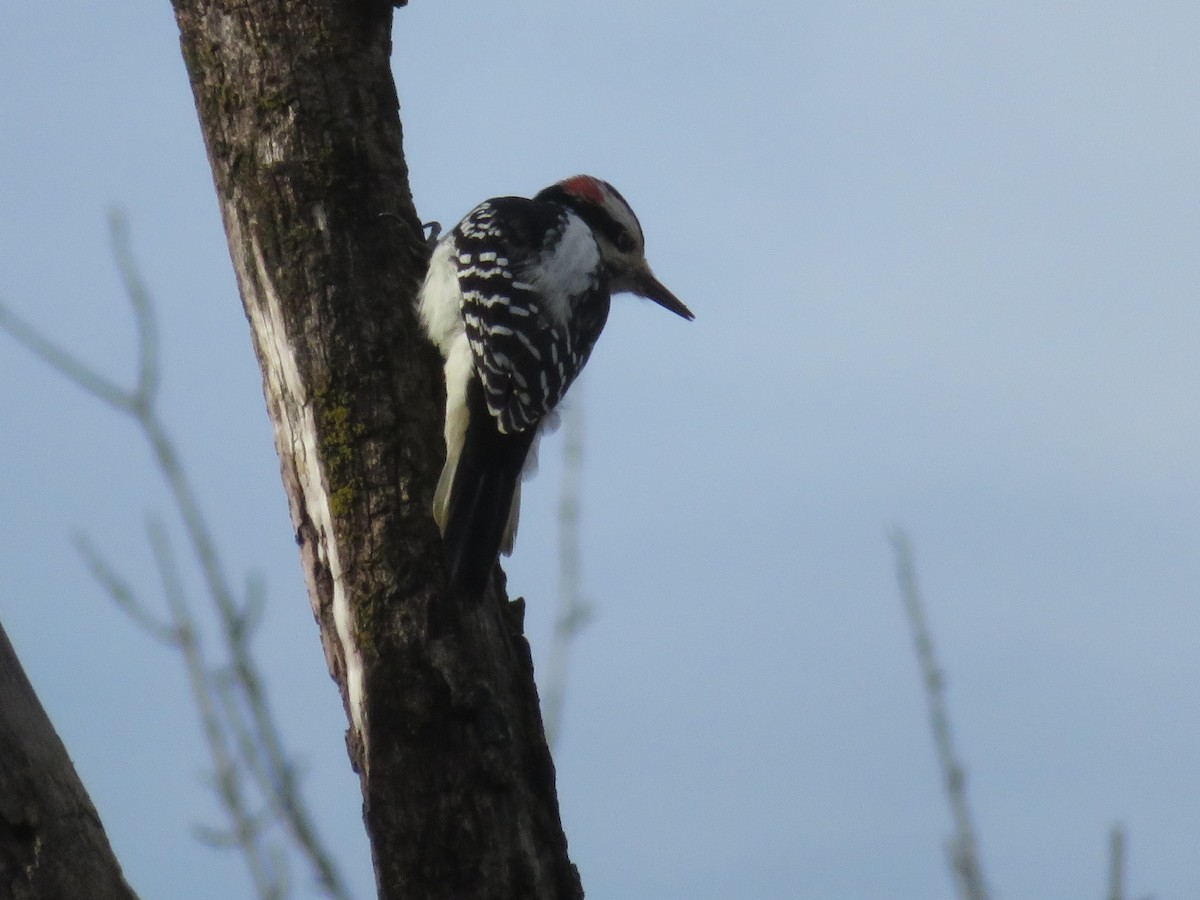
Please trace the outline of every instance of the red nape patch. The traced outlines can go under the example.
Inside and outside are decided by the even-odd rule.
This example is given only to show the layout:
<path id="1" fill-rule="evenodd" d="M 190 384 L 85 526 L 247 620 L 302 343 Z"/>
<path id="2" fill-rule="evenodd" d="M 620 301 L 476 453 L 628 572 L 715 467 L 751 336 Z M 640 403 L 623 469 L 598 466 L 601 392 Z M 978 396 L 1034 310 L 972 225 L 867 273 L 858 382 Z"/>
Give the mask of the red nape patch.
<path id="1" fill-rule="evenodd" d="M 599 181 L 591 176 L 579 175 L 565 180 L 561 184 L 564 190 L 570 194 L 597 205 L 603 205 L 605 199 L 603 190 Z"/>

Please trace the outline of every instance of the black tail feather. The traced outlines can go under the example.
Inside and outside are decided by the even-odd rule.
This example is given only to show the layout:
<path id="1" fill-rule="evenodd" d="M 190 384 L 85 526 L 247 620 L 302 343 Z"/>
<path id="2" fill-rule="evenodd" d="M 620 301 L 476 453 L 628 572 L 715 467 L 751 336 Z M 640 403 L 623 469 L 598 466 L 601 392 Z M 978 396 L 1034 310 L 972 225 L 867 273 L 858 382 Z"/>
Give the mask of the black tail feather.
<path id="1" fill-rule="evenodd" d="M 481 384 L 473 378 L 467 390 L 469 417 L 464 443 L 452 483 L 444 540 L 448 553 L 451 591 L 458 595 L 477 599 L 482 597 L 499 554 L 513 499 L 534 434 L 535 428 L 509 435 L 500 433 L 484 402 Z"/>

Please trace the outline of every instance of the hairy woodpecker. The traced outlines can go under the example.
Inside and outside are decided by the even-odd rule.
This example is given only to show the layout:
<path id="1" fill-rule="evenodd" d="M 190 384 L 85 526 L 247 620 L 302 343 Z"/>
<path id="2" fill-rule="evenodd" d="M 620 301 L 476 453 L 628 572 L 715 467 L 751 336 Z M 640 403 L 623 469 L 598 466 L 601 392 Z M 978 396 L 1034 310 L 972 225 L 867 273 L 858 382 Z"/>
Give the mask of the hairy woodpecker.
<path id="1" fill-rule="evenodd" d="M 429 336 L 444 357 L 447 398 L 445 421 L 447 459 L 435 492 L 434 513 L 448 551 L 451 591 L 465 596 L 482 597 L 500 551 L 511 552 L 518 516 L 521 473 L 539 430 L 586 362 L 608 316 L 612 292 L 638 293 L 689 320 L 694 314 L 654 277 L 644 255 L 644 235 L 635 214 L 618 192 L 605 181 L 581 174 L 550 186 L 531 199 L 503 196 L 482 202 L 436 245 L 419 298 L 419 313 Z"/>

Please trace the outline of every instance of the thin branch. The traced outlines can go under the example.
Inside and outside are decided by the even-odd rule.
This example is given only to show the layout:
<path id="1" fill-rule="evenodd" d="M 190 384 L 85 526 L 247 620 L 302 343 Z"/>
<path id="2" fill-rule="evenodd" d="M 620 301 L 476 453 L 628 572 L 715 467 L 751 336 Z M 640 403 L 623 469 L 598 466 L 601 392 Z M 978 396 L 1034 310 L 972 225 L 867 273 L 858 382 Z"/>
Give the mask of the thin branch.
<path id="1" fill-rule="evenodd" d="M 266 604 L 265 584 L 261 576 L 255 573 L 248 573 L 244 590 L 244 599 L 241 613 L 235 622 L 230 625 L 241 639 L 250 640 L 253 636 L 262 622 Z"/>
<path id="2" fill-rule="evenodd" d="M 140 339 L 138 398 L 145 402 L 132 402 L 130 410 L 150 444 L 158 467 L 166 480 L 223 627 L 222 631 L 240 691 L 243 695 L 262 763 L 251 767 L 271 805 L 282 812 L 283 821 L 309 861 L 322 888 L 335 900 L 349 900 L 349 893 L 331 857 L 323 848 L 312 818 L 296 784 L 292 767 L 266 698 L 266 692 L 247 643 L 246 616 L 253 615 L 254 597 L 250 594 L 244 606 L 238 604 L 226 578 L 213 537 L 171 437 L 160 420 L 153 402 L 157 391 L 157 343 L 151 303 L 132 260 L 125 232 L 114 230 L 114 246 L 137 320 Z"/>
<path id="3" fill-rule="evenodd" d="M 127 295 L 132 305 L 138 332 L 138 364 L 137 387 L 132 395 L 138 407 L 147 409 L 155 403 L 160 382 L 160 373 L 158 361 L 158 334 L 151 297 L 138 269 L 132 251 L 127 217 L 121 209 L 114 208 L 109 211 L 110 239 L 116 263 Z"/>
<path id="4" fill-rule="evenodd" d="M 247 642 L 248 632 L 243 623 L 254 613 L 252 596 L 244 606 L 237 603 L 227 581 L 214 540 L 172 441 L 152 406 L 135 411 L 134 415 L 151 445 L 157 465 L 166 479 L 213 601 L 218 611 L 231 663 L 244 700 L 262 764 L 253 767 L 264 791 L 283 815 L 283 820 L 313 866 L 318 881 L 329 896 L 338 900 L 348 900 L 349 894 L 331 857 L 324 849 L 311 814 L 295 782 L 294 772 L 268 704 L 264 687 Z"/>
<path id="5" fill-rule="evenodd" d="M 243 791 L 240 771 L 229 745 L 228 725 L 214 701 L 208 670 L 197 628 L 178 576 L 178 570 L 165 530 L 157 520 L 151 519 L 147 524 L 150 542 L 170 614 L 176 631 L 195 705 L 199 713 L 206 741 L 215 764 L 214 786 L 233 823 L 229 838 L 239 849 L 247 863 L 258 896 L 267 900 L 282 898 L 281 883 L 273 873 L 267 858 L 269 851 L 261 842 L 264 826 L 249 810 Z"/>
<path id="6" fill-rule="evenodd" d="M 916 653 L 923 678 L 932 730 L 946 793 L 956 830 L 947 847 L 952 869 L 961 900 L 987 900 L 988 894 L 978 850 L 976 835 L 968 805 L 965 772 L 955 753 L 944 695 L 944 680 L 935 655 L 933 644 L 917 585 L 910 542 L 902 529 L 894 529 L 890 535 L 896 560 L 898 582 L 913 635 Z"/>
<path id="7" fill-rule="evenodd" d="M 203 577 L 209 598 L 217 610 L 230 669 L 241 702 L 228 707 L 239 711 L 221 726 L 237 734 L 235 759 L 240 759 L 307 859 L 321 888 L 334 900 L 349 900 L 350 895 L 330 855 L 325 851 L 298 786 L 295 769 L 286 752 L 248 643 L 264 607 L 261 583 L 249 582 L 244 601 L 239 603 L 225 575 L 216 544 L 173 441 L 156 408 L 160 379 L 157 330 L 152 301 L 134 260 L 125 217 L 118 210 L 110 213 L 110 233 L 116 262 L 135 316 L 138 339 L 136 385 L 131 391 L 106 378 L 40 333 L 0 302 L 0 329 L 85 391 L 133 419 L 148 442 L 157 467 L 165 479 Z M 160 623 L 85 539 L 76 539 L 85 563 L 122 609 L 151 636 L 190 651 L 185 642 L 194 640 L 194 629 L 185 635 Z M 283 878 L 270 876 L 262 855 L 253 865 L 256 883 L 276 897 Z M 210 696 L 202 703 L 197 692 L 197 705 L 207 734 L 214 714 L 220 722 L 223 709 Z M 193 622 L 181 590 L 171 594 L 177 584 L 167 591 L 173 617 Z M 218 782 L 227 781 L 230 752 L 226 743 L 219 752 L 211 742 Z M 164 543 L 154 547 L 165 589 L 175 570 L 162 570 Z M 238 800 L 234 831 L 243 832 L 245 804 Z M 185 651 L 185 664 L 191 673 L 194 662 Z M 228 786 L 219 784 L 219 794 Z"/>
<path id="8" fill-rule="evenodd" d="M 171 624 L 160 621 L 138 597 L 133 589 L 109 564 L 84 534 L 80 533 L 73 536 L 73 543 L 91 574 L 109 594 L 114 603 L 128 615 L 136 624 L 157 641 L 178 649 L 182 643 L 178 631 Z"/>
<path id="9" fill-rule="evenodd" d="M 1113 826 L 1110 833 L 1110 852 L 1109 891 L 1108 900 L 1125 900 L 1125 833 L 1123 827 L 1119 824 Z"/>
<path id="10" fill-rule="evenodd" d="M 108 404 L 126 413 L 132 413 L 131 395 L 115 383 L 105 378 L 74 356 L 46 338 L 30 324 L 17 315 L 0 299 L 0 328 L 37 357 L 88 393 Z"/>
<path id="11" fill-rule="evenodd" d="M 566 684 L 569 655 L 572 642 L 590 621 L 592 611 L 580 595 L 581 559 L 579 530 L 580 512 L 580 493 L 584 438 L 583 410 L 581 385 L 576 383 L 570 404 L 565 411 L 563 461 L 558 518 L 559 542 L 559 589 L 554 632 L 547 662 L 543 693 L 543 722 L 548 743 L 553 749 L 559 737 Z"/>

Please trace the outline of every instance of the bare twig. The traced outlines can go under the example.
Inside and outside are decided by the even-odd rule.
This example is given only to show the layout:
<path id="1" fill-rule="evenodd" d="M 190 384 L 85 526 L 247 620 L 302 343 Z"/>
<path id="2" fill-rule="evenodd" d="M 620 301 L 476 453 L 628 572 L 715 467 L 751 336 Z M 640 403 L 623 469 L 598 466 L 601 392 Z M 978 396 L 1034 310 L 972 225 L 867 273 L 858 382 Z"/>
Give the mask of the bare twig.
<path id="1" fill-rule="evenodd" d="M 111 599 L 140 627 L 148 634 L 160 642 L 174 648 L 180 648 L 181 639 L 177 630 L 171 623 L 160 621 L 138 597 L 133 589 L 109 564 L 84 534 L 80 533 L 73 536 L 73 543 L 92 575 L 109 594 Z"/>
<path id="2" fill-rule="evenodd" d="M 916 652 L 923 679 L 934 740 L 955 830 L 947 849 L 952 869 L 961 900 L 987 900 L 988 893 L 979 855 L 976 836 L 967 801 L 965 770 L 956 758 L 944 696 L 944 680 L 937 662 L 931 637 L 918 590 L 909 540 L 902 530 L 894 529 L 890 536 L 896 559 L 898 582 L 913 635 Z"/>
<path id="3" fill-rule="evenodd" d="M 571 404 L 565 410 L 563 464 L 558 516 L 559 532 L 559 589 L 554 632 L 548 657 L 543 692 L 543 721 L 548 742 L 552 748 L 557 740 L 560 730 L 570 647 L 573 640 L 591 619 L 591 609 L 581 596 L 579 520 L 580 516 L 580 492 L 584 435 L 581 384 L 575 383 Z"/>
<path id="4" fill-rule="evenodd" d="M 238 848 L 246 860 L 259 897 L 276 899 L 284 897 L 282 877 L 268 859 L 272 849 L 263 845 L 262 838 L 264 823 L 248 809 L 242 782 L 242 773 L 230 747 L 231 731 L 214 701 L 209 672 L 195 621 L 185 596 L 165 530 L 157 520 L 151 519 L 147 525 L 150 542 L 164 593 L 179 643 L 195 704 L 215 767 L 213 785 L 235 824 L 227 838 Z"/>
<path id="5" fill-rule="evenodd" d="M 41 360 L 92 395 L 123 412 L 132 413 L 130 394 L 116 384 L 103 377 L 49 340 L 0 302 L 0 328 Z"/>
<path id="6" fill-rule="evenodd" d="M 286 890 L 286 875 L 278 848 L 254 849 L 255 834 L 264 826 L 249 812 L 240 781 L 243 771 L 249 775 L 309 863 L 322 890 L 334 900 L 350 900 L 336 866 L 317 835 L 315 825 L 299 791 L 295 769 L 284 747 L 249 645 L 255 626 L 261 618 L 263 595 L 261 583 L 251 580 L 240 604 L 229 584 L 216 545 L 173 441 L 156 409 L 160 380 L 157 332 L 152 302 L 134 261 L 125 218 L 116 210 L 110 214 L 110 230 L 116 262 L 134 314 L 138 335 L 136 385 L 132 390 L 119 386 L 44 336 L 0 302 L 0 328 L 87 393 L 134 419 L 150 447 L 157 467 L 165 479 L 203 577 L 209 599 L 220 616 L 230 697 L 223 698 L 208 665 L 161 526 L 151 527 L 151 540 L 171 615 L 170 626 L 158 620 L 85 539 L 75 539 L 87 566 L 118 604 L 142 628 L 158 640 L 180 647 L 214 762 L 218 792 L 230 818 L 234 844 L 242 849 L 261 897 L 281 898 Z M 202 831 L 209 843 L 227 843 L 218 830 Z"/>
<path id="7" fill-rule="evenodd" d="M 1124 828 L 1119 824 L 1112 827 L 1110 834 L 1109 900 L 1125 900 L 1125 835 Z"/>

